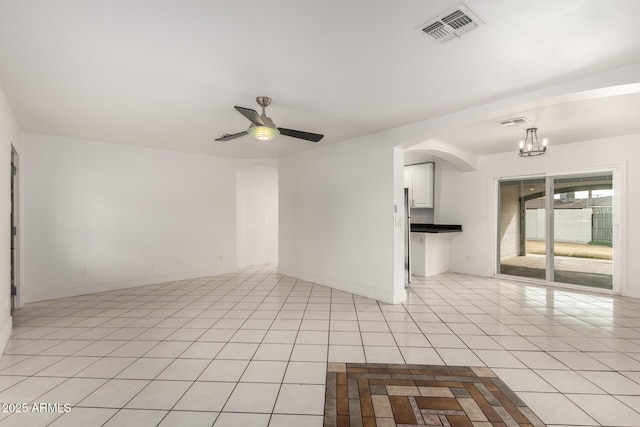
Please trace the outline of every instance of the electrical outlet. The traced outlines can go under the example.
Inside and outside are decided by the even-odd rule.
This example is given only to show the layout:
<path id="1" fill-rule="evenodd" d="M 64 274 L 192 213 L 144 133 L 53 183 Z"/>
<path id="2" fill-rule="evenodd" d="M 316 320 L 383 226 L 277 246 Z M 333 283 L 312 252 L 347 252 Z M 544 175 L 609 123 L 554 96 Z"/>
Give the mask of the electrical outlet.
<path id="1" fill-rule="evenodd" d="M 153 260 L 150 264 L 150 267 L 153 269 L 155 269 L 157 266 L 156 262 L 154 261 Z"/>
<path id="2" fill-rule="evenodd" d="M 224 261 L 224 257 L 221 253 L 219 256 L 219 261 Z"/>
<path id="3" fill-rule="evenodd" d="M 86 268 L 82 268 L 80 272 L 80 275 L 83 277 L 88 276 L 88 269 Z"/>

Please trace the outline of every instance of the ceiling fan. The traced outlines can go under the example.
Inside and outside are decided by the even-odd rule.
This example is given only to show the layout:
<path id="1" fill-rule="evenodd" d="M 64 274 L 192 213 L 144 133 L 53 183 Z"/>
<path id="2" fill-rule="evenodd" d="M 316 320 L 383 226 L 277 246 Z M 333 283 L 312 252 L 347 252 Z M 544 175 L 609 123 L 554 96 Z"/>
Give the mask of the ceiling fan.
<path id="1" fill-rule="evenodd" d="M 314 142 L 320 141 L 325 135 L 277 127 L 272 120 L 272 119 L 266 116 L 265 109 L 271 102 L 271 98 L 266 96 L 260 96 L 256 98 L 257 103 L 262 107 L 262 114 L 258 114 L 255 110 L 237 106 L 233 107 L 248 119 L 252 123 L 246 131 L 233 134 L 225 134 L 214 141 L 227 141 L 249 134 L 251 137 L 260 141 L 267 141 L 272 140 L 279 135 L 283 135 Z"/>

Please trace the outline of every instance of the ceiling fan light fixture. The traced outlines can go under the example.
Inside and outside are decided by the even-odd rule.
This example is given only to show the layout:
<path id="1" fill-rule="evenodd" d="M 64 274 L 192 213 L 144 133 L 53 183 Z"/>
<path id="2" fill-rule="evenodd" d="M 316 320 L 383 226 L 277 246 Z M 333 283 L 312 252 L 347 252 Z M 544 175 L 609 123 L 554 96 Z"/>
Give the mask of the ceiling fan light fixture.
<path id="1" fill-rule="evenodd" d="M 252 138 L 259 141 L 270 141 L 276 138 L 280 133 L 277 128 L 273 128 L 266 126 L 251 126 L 246 130 Z"/>

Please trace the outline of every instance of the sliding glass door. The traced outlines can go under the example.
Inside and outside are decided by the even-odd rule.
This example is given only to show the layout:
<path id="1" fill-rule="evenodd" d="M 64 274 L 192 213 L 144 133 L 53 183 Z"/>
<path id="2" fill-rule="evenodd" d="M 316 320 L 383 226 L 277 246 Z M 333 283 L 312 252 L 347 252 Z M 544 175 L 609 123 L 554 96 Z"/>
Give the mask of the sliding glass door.
<path id="1" fill-rule="evenodd" d="M 613 178 L 611 173 L 553 178 L 553 281 L 606 289 L 613 289 Z"/>
<path id="2" fill-rule="evenodd" d="M 584 174 L 499 180 L 498 251 L 498 272 L 502 274 L 543 280 L 551 282 L 585 286 L 593 288 L 613 289 L 613 274 L 614 212 L 613 173 L 608 172 Z"/>
<path id="3" fill-rule="evenodd" d="M 546 191 L 544 178 L 532 178 L 530 179 L 506 180 L 500 182 L 499 189 L 500 208 L 499 227 L 499 270 L 500 274 L 506 274 L 539 279 L 545 279 L 547 266 L 546 253 Z"/>

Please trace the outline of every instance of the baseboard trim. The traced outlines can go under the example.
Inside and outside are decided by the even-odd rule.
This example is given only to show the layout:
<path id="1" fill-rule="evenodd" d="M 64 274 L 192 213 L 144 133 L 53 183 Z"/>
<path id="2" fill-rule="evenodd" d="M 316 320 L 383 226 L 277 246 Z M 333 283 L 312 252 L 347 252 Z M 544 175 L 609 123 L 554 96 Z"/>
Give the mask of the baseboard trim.
<path id="1" fill-rule="evenodd" d="M 632 289 L 631 289 L 628 287 L 627 286 L 626 292 L 621 295 L 626 296 L 627 296 L 635 298 L 640 298 L 640 290 Z"/>
<path id="2" fill-rule="evenodd" d="M 0 355 L 3 354 L 7 344 L 12 332 L 12 317 L 8 316 L 5 320 L 0 328 Z"/>
<path id="3" fill-rule="evenodd" d="M 90 285 L 86 286 L 39 292 L 31 293 L 26 292 L 21 295 L 22 302 L 23 304 L 54 299 L 111 291 L 175 281 L 184 280 L 190 280 L 202 277 L 213 276 L 237 272 L 239 270 L 234 266 L 223 266 L 209 270 L 151 277 L 124 281 Z"/>
<path id="4" fill-rule="evenodd" d="M 360 284 L 343 281 L 333 278 L 329 278 L 306 273 L 278 265 L 277 273 L 318 284 L 372 299 L 391 304 L 395 304 L 395 295 L 390 293 L 385 293 Z M 406 295 L 404 291 L 401 294 Z"/>
<path id="5" fill-rule="evenodd" d="M 482 277 L 490 277 L 492 276 L 491 272 L 485 269 L 477 268 L 470 268 L 462 266 L 450 265 L 448 271 L 449 272 L 461 274 L 472 275 Z"/>

